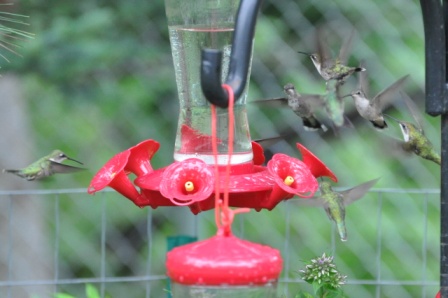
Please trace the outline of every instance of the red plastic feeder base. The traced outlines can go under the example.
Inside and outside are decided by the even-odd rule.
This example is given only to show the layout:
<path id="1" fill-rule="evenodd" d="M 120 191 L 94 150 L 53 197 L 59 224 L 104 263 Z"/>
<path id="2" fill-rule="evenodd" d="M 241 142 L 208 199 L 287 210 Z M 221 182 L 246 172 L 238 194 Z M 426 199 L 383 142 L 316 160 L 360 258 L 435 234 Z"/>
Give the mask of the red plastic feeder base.
<path id="1" fill-rule="evenodd" d="M 268 283 L 272 283 L 277 281 L 282 269 L 282 259 L 279 251 L 270 247 L 240 239 L 233 236 L 225 236 L 217 235 L 212 238 L 178 247 L 167 253 L 167 259 L 166 264 L 167 270 L 167 274 L 174 282 L 185 285 L 196 285 L 219 286 L 228 285 L 232 286 L 253 285 L 263 285 Z"/>

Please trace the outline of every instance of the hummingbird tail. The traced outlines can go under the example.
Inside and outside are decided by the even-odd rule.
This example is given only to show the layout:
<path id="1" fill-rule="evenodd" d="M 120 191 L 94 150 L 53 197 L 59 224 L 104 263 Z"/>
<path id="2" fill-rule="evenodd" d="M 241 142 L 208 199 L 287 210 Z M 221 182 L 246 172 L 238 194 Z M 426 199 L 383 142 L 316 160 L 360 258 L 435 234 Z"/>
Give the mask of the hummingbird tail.
<path id="1" fill-rule="evenodd" d="M 373 120 L 375 121 L 370 121 L 376 129 L 382 130 L 388 127 L 388 126 L 385 120 Z"/>
<path id="2" fill-rule="evenodd" d="M 354 71 L 357 72 L 361 72 L 366 71 L 366 69 L 362 67 L 356 67 Z"/>
<path id="3" fill-rule="evenodd" d="M 441 159 L 440 155 L 436 154 L 438 153 L 433 153 L 433 155 L 425 157 L 428 160 L 432 161 L 437 164 L 440 165 L 441 165 Z"/>
<path id="4" fill-rule="evenodd" d="M 9 169 L 3 169 L 3 172 L 6 173 L 10 173 L 18 176 L 22 178 L 27 178 L 26 175 L 25 176 L 21 170 Z"/>
<path id="5" fill-rule="evenodd" d="M 314 118 L 302 118 L 303 122 L 304 129 L 308 131 L 315 131 L 321 129 L 325 132 L 329 129 L 324 125 L 325 124 L 320 123 L 317 119 L 313 117 Z"/>

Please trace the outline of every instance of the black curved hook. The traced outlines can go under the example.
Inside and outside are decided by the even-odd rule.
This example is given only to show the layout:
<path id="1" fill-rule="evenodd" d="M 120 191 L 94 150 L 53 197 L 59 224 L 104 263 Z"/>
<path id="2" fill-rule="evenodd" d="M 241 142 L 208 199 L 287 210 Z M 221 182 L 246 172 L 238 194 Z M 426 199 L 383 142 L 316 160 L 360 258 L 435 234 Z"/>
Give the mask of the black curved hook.
<path id="1" fill-rule="evenodd" d="M 234 92 L 235 100 L 238 99 L 244 90 L 246 84 L 252 49 L 253 40 L 257 15 L 261 2 L 261 0 L 241 0 L 236 19 L 236 23 L 233 37 L 228 74 L 225 83 L 230 86 Z M 222 88 L 221 75 L 221 65 L 222 53 L 220 50 L 208 49 L 203 49 L 201 57 L 201 86 L 206 99 L 211 103 L 217 106 L 224 108 L 228 107 L 228 95 L 225 89 Z"/>

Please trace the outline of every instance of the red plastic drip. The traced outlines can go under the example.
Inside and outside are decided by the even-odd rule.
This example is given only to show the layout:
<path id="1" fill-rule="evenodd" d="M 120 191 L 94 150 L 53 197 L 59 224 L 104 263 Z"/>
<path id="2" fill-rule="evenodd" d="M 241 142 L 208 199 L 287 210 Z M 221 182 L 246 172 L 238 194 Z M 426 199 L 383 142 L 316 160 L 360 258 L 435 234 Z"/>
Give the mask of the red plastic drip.
<path id="1" fill-rule="evenodd" d="M 271 282 L 276 282 L 282 269 L 282 259 L 279 251 L 270 247 L 242 240 L 233 236 L 231 232 L 231 225 L 236 214 L 250 211 L 250 208 L 238 208 L 233 210 L 229 208 L 229 187 L 231 171 L 231 156 L 233 152 L 233 128 L 234 120 L 233 107 L 234 101 L 233 90 L 228 85 L 223 85 L 229 95 L 229 103 L 228 162 L 225 168 L 224 179 L 220 179 L 219 175 L 222 174 L 222 167 L 218 166 L 217 159 L 218 152 L 217 148 L 216 125 L 216 108 L 212 105 L 211 109 L 212 147 L 215 163 L 214 167 L 215 173 L 215 218 L 218 229 L 217 235 L 209 239 L 178 247 L 169 252 L 167 256 L 167 275 L 175 282 L 185 285 L 193 285 L 198 286 L 202 285 L 213 286 L 264 285 Z M 220 193 L 223 193 L 223 199 L 220 198 Z M 224 181 L 223 185 L 219 181 Z"/>
<path id="2" fill-rule="evenodd" d="M 215 174 L 216 178 L 215 193 L 215 219 L 218 229 L 218 235 L 227 236 L 231 236 L 231 227 L 235 214 L 249 212 L 250 208 L 241 208 L 233 210 L 229 209 L 229 187 L 231 171 L 231 159 L 233 152 L 234 130 L 234 94 L 232 88 L 224 83 L 222 88 L 226 89 L 229 97 L 228 100 L 229 103 L 228 108 L 228 117 L 229 121 L 228 126 L 228 158 L 225 173 L 225 180 L 223 192 L 223 200 L 220 199 L 220 189 L 219 168 L 217 160 L 218 152 L 217 148 L 216 125 L 216 108 L 213 104 L 211 107 L 211 113 L 212 143 L 212 147 L 215 163 Z"/>

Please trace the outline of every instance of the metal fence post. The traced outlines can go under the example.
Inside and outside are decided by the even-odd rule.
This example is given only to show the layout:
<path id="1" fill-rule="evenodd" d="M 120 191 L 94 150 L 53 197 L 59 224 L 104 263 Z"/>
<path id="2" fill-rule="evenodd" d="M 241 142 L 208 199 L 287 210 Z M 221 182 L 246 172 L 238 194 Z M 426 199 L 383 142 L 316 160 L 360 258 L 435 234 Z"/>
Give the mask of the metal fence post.
<path id="1" fill-rule="evenodd" d="M 448 115 L 447 80 L 447 65 L 446 42 L 447 38 L 445 29 L 448 18 L 448 0 L 440 1 L 442 0 L 420 0 L 422 10 L 424 26 L 425 40 L 426 84 L 426 112 L 433 116 L 441 115 L 441 154 L 442 158 L 441 169 L 441 212 L 440 261 L 440 277 L 441 297 L 448 297 Z"/>

